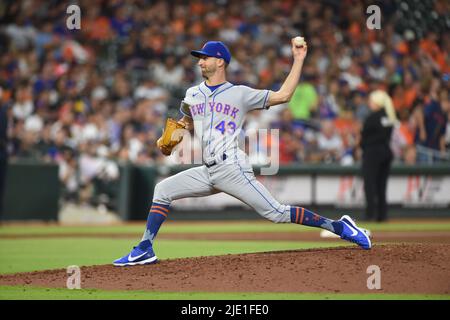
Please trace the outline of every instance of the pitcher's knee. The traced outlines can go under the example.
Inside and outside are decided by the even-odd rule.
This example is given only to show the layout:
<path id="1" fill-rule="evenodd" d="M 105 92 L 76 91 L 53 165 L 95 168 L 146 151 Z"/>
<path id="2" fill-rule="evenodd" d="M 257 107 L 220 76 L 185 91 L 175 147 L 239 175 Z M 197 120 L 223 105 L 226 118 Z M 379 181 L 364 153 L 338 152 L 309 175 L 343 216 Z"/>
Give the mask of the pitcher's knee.
<path id="1" fill-rule="evenodd" d="M 271 208 L 270 210 L 262 211 L 264 212 L 259 212 L 262 216 L 274 223 L 285 223 L 290 222 L 290 215 L 289 211 L 282 207 L 278 207 L 280 208 Z"/>
<path id="2" fill-rule="evenodd" d="M 155 202 L 168 205 L 171 204 L 172 200 L 170 193 L 170 189 L 168 188 L 168 184 L 163 180 L 155 185 L 153 198 L 153 202 Z"/>
<path id="3" fill-rule="evenodd" d="M 270 214 L 268 217 L 269 220 L 274 223 L 285 223 L 290 222 L 290 218 L 288 214 L 284 213 L 275 212 L 275 213 Z"/>

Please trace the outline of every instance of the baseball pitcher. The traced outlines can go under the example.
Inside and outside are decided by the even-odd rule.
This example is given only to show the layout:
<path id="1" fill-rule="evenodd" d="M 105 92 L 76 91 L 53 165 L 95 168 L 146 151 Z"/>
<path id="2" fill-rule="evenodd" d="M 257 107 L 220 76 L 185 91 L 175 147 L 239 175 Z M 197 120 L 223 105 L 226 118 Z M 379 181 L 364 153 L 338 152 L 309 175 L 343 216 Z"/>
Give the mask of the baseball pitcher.
<path id="1" fill-rule="evenodd" d="M 155 263 L 158 259 L 153 250 L 153 243 L 160 227 L 169 214 L 172 201 L 188 197 L 200 197 L 222 192 L 227 193 L 244 202 L 265 218 L 276 223 L 295 223 L 328 230 L 338 235 L 345 240 L 353 242 L 365 249 L 371 249 L 370 237 L 346 214 L 338 220 L 332 220 L 312 212 L 306 208 L 279 203 L 255 177 L 247 156 L 238 146 L 238 137 L 247 113 L 252 110 L 265 110 L 272 106 L 289 102 L 299 81 L 303 64 L 307 53 L 307 43 L 298 37 L 291 40 L 292 46 L 293 63 L 289 74 L 278 91 L 258 90 L 242 85 L 234 85 L 226 80 L 226 70 L 232 56 L 226 45 L 218 41 L 208 41 L 201 50 L 190 52 L 194 57 L 198 58 L 198 65 L 205 81 L 188 89 L 180 107 L 183 117 L 178 121 L 168 119 L 163 135 L 157 142 L 158 148 L 166 155 L 170 155 L 173 149 L 183 138 L 177 132 L 181 129 L 194 130 L 195 134 L 202 143 L 203 165 L 183 171 L 162 181 L 155 186 L 153 201 L 149 213 L 145 232 L 139 244 L 128 254 L 114 261 L 114 266 L 129 266 Z"/>

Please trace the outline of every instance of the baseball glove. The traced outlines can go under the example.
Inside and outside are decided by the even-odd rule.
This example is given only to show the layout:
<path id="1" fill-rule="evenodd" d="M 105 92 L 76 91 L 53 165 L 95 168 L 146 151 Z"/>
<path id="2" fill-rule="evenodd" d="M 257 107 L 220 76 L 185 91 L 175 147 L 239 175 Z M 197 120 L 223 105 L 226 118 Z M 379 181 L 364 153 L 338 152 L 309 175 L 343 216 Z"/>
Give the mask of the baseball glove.
<path id="1" fill-rule="evenodd" d="M 181 142 L 183 138 L 182 133 L 177 129 L 185 129 L 186 125 L 171 118 L 167 118 L 166 125 L 162 135 L 157 141 L 157 145 L 163 154 L 167 156 L 171 154 L 174 147 Z"/>

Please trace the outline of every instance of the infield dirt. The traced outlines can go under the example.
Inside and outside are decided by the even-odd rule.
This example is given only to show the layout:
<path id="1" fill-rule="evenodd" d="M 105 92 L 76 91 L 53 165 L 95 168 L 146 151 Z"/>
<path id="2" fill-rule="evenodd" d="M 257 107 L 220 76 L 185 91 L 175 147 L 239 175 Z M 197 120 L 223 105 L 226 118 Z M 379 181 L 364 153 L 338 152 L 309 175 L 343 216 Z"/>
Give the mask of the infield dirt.
<path id="1" fill-rule="evenodd" d="M 370 250 L 365 250 L 355 247 L 340 247 L 336 248 L 270 252 L 164 260 L 152 265 L 128 267 L 115 267 L 111 265 L 105 265 L 81 267 L 81 288 L 87 288 L 113 290 L 137 290 L 178 292 L 182 291 L 197 292 L 313 292 L 358 293 L 405 293 L 450 294 L 450 244 L 418 243 L 376 245 Z M 44 287 L 65 288 L 68 275 L 64 269 L 6 275 L 0 275 L 0 285 L 26 285 Z M 381 289 L 369 290 L 366 283 L 371 274 L 367 273 L 368 266 L 377 265 L 381 272 Z"/>

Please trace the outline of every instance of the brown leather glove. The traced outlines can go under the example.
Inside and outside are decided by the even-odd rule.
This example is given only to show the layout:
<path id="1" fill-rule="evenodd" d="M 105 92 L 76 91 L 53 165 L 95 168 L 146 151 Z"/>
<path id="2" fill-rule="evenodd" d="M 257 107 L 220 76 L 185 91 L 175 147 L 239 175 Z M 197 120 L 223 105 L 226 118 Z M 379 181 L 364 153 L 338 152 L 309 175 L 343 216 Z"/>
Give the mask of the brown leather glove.
<path id="1" fill-rule="evenodd" d="M 182 141 L 183 137 L 181 132 L 176 130 L 181 129 L 185 129 L 186 125 L 171 118 L 167 118 L 166 125 L 164 131 L 161 137 L 157 141 L 157 145 L 158 147 L 164 155 L 169 156 L 172 152 L 173 148 Z"/>

